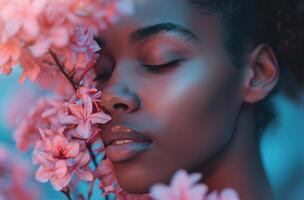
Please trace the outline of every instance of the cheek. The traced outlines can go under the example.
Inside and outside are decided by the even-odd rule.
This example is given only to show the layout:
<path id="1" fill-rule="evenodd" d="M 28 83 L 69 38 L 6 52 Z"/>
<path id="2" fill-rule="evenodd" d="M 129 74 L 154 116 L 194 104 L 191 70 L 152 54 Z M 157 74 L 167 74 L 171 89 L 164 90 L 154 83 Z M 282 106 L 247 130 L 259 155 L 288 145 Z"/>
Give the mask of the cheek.
<path id="1" fill-rule="evenodd" d="M 218 151 L 228 142 L 232 132 L 239 105 L 238 95 L 239 85 L 236 69 L 231 66 L 224 65 L 212 66 L 208 66 L 199 59 L 190 62 L 167 75 L 160 78 L 157 85 L 160 86 L 155 92 L 150 93 L 158 96 L 149 96 L 148 99 L 153 99 L 154 104 L 152 112 L 158 121 L 162 123 L 160 131 L 155 132 L 155 143 L 156 151 L 160 151 L 158 155 L 164 155 L 159 159 L 166 163 L 169 155 L 172 168 L 193 168 L 200 162 L 206 161 Z"/>

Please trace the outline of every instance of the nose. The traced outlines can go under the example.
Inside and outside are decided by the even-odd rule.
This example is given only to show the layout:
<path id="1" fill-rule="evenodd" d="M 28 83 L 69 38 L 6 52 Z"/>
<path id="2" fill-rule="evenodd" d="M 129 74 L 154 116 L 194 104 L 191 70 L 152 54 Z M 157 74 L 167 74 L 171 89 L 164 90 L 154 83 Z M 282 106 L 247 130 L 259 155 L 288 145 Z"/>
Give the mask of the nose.
<path id="1" fill-rule="evenodd" d="M 133 92 L 130 91 L 127 87 L 120 84 L 118 86 L 118 84 L 108 88 L 104 88 L 104 90 L 102 90 L 101 101 L 101 105 L 108 111 L 110 115 L 112 115 L 119 112 L 125 112 L 129 113 L 134 112 L 139 109 L 141 105 L 141 101 L 138 95 Z"/>

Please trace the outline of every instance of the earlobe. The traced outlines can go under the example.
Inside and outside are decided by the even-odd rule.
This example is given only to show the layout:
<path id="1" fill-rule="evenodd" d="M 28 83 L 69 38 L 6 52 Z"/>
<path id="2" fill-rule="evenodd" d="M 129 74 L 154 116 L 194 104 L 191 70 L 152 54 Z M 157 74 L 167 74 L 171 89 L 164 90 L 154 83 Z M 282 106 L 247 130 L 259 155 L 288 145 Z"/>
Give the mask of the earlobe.
<path id="1" fill-rule="evenodd" d="M 268 45 L 264 44 L 260 44 L 254 49 L 250 55 L 249 61 L 247 67 L 248 73 L 245 74 L 245 84 L 244 101 L 248 103 L 255 103 L 265 98 L 274 88 L 278 80 L 279 74 L 279 69 L 277 60 L 274 52 L 272 48 Z"/>

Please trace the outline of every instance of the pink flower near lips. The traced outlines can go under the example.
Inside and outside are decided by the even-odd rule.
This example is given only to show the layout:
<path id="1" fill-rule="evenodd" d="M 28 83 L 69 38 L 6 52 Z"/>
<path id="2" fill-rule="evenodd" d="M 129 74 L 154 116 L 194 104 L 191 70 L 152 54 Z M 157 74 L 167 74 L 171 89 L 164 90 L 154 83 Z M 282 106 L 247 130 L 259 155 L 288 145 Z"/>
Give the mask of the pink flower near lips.
<path id="1" fill-rule="evenodd" d="M 105 113 L 101 111 L 102 112 L 93 113 L 93 106 L 91 98 L 87 95 L 83 95 L 83 105 L 74 104 L 70 104 L 68 105 L 68 109 L 70 112 L 70 114 L 60 114 L 59 117 L 59 121 L 64 124 L 73 124 L 77 125 L 77 132 L 79 133 L 80 137 L 84 139 L 88 139 L 92 134 L 93 133 L 92 126 L 94 124 L 102 124 L 106 123 L 111 120 L 111 117 Z"/>
<path id="2" fill-rule="evenodd" d="M 201 178 L 201 174 L 197 173 L 191 174 L 193 175 L 188 175 L 186 171 L 182 170 L 178 170 L 174 175 L 169 186 L 167 186 L 163 184 L 156 184 L 151 187 L 151 195 L 154 200 L 203 200 L 208 189 L 206 185 L 197 183 Z"/>

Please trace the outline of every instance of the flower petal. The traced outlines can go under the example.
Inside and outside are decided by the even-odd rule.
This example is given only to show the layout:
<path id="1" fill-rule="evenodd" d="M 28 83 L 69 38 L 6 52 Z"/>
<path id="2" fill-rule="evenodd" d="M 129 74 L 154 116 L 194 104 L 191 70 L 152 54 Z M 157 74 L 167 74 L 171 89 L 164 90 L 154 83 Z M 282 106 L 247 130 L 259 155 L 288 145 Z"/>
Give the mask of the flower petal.
<path id="1" fill-rule="evenodd" d="M 83 112 L 85 112 L 83 108 L 83 106 L 75 104 L 69 104 L 68 106 L 72 114 L 76 116 L 78 118 L 83 119 L 85 113 Z"/>
<path id="2" fill-rule="evenodd" d="M 33 8 L 33 13 L 35 14 L 39 14 L 46 5 L 47 4 L 47 0 L 33 0 L 32 3 L 31 7 Z"/>
<path id="3" fill-rule="evenodd" d="M 81 138 L 86 139 L 87 139 L 91 136 L 93 131 L 92 129 L 92 125 L 90 121 L 88 120 L 84 120 L 86 121 L 80 121 L 80 122 L 77 127 L 77 130 Z"/>
<path id="4" fill-rule="evenodd" d="M 59 113 L 58 116 L 58 121 L 62 124 L 78 124 L 79 122 L 79 118 L 78 118 L 73 115 L 68 115 L 64 113 Z"/>
<path id="5" fill-rule="evenodd" d="M 78 167 L 82 167 L 88 164 L 90 160 L 91 159 L 89 154 L 87 152 L 83 152 L 79 154 L 76 158 L 76 160 Z"/>
<path id="6" fill-rule="evenodd" d="M 53 175 L 54 174 L 54 170 L 43 165 L 41 165 L 36 172 L 35 175 L 36 180 L 43 183 L 47 182 Z"/>
<path id="7" fill-rule="evenodd" d="M 93 179 L 93 175 L 90 171 L 86 170 L 83 170 L 78 168 L 76 172 L 79 179 L 86 181 L 92 181 Z"/>
<path id="8" fill-rule="evenodd" d="M 71 158 L 76 157 L 79 153 L 80 146 L 79 143 L 75 142 L 70 142 L 70 143 L 66 145 L 65 150 L 65 157 L 67 158 Z"/>
<path id="9" fill-rule="evenodd" d="M 6 49 L 6 46 L 2 45 L 2 47 L 0 44 L 0 65 L 2 65 L 8 61 L 10 56 Z"/>
<path id="10" fill-rule="evenodd" d="M 155 200 L 168 200 L 179 199 L 172 191 L 172 190 L 165 185 L 163 184 L 156 184 L 152 186 L 150 190 L 152 198 Z"/>
<path id="11" fill-rule="evenodd" d="M 30 36 L 35 37 L 39 34 L 39 28 L 40 30 L 39 24 L 36 17 L 32 16 L 34 17 L 29 17 L 24 20 L 23 21 L 23 27 L 24 31 L 30 35 Z"/>
<path id="12" fill-rule="evenodd" d="M 89 118 L 93 125 L 94 124 L 98 123 L 100 124 L 104 124 L 108 122 L 112 119 L 111 116 L 103 112 L 97 112 L 99 113 L 95 113 L 89 116 Z"/>
<path id="13" fill-rule="evenodd" d="M 51 34 L 49 39 L 51 40 L 54 45 L 58 47 L 62 47 L 66 45 L 69 41 L 69 35 L 68 31 L 66 27 L 57 27 L 50 30 L 50 34 Z"/>
<path id="14" fill-rule="evenodd" d="M 218 200 L 218 194 L 215 190 L 214 192 L 212 192 L 206 196 L 206 200 Z"/>
<path id="15" fill-rule="evenodd" d="M 84 109 L 86 113 L 86 116 L 88 116 L 92 114 L 93 106 L 92 107 L 92 102 L 89 96 L 85 94 L 83 95 Z"/>
<path id="16" fill-rule="evenodd" d="M 31 52 L 33 56 L 38 57 L 43 56 L 48 50 L 51 44 L 49 40 L 46 38 L 41 38 L 37 39 L 34 45 L 30 47 Z"/>
<path id="17" fill-rule="evenodd" d="M 59 136 L 55 136 L 53 141 L 52 144 L 52 153 L 56 156 L 60 156 L 62 149 L 66 148 L 65 147 L 69 142 L 65 137 Z"/>
<path id="18" fill-rule="evenodd" d="M 54 189 L 54 190 L 58 191 L 61 190 L 68 185 L 71 180 L 72 176 L 72 174 L 71 173 L 67 173 L 64 177 L 60 177 L 54 176 L 50 179 L 50 181 Z"/>
<path id="19" fill-rule="evenodd" d="M 55 167 L 54 171 L 55 169 L 54 175 L 58 177 L 64 177 L 66 174 L 68 169 L 66 164 L 65 161 L 61 160 L 57 162 L 56 162 Z"/>
<path id="20" fill-rule="evenodd" d="M 235 190 L 230 188 L 226 188 L 228 189 L 224 189 L 221 193 L 221 199 L 224 200 L 240 200 L 240 198 Z"/>
<path id="21" fill-rule="evenodd" d="M 7 38 L 9 38 L 13 36 L 18 32 L 21 27 L 21 23 L 20 21 L 16 19 L 14 20 L 15 19 L 11 19 L 5 22 L 4 33 L 6 33 Z"/>
<path id="22" fill-rule="evenodd" d="M 189 188 L 189 198 L 192 200 L 201 200 L 203 196 L 204 198 L 208 190 L 208 187 L 204 184 L 198 184 L 196 185 L 191 188 Z M 224 200 L 226 200 L 225 198 Z"/>

